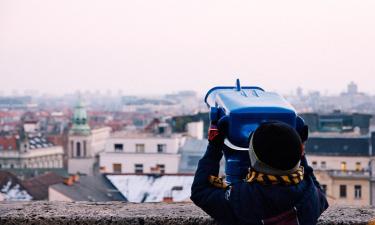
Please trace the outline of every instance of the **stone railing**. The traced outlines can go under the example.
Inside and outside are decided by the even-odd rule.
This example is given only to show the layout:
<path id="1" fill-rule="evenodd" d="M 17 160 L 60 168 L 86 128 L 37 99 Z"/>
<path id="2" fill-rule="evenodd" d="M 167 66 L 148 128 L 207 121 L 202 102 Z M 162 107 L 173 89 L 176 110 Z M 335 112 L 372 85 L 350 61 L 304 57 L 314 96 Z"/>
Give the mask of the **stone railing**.
<path id="1" fill-rule="evenodd" d="M 116 202 L 97 203 L 93 202 L 75 202 L 71 203 L 34 201 L 35 202 L 0 202 L 0 225 L 30 224 L 53 225 L 69 224 L 86 225 L 90 224 L 94 225 L 105 224 L 121 224 L 144 225 L 149 224 L 170 225 L 189 224 L 193 225 L 216 224 L 211 218 L 198 208 L 190 203 L 148 203 L 140 204 Z M 330 207 L 321 217 L 318 224 L 326 225 L 331 224 L 359 224 L 375 224 L 375 207 L 335 207 Z"/>

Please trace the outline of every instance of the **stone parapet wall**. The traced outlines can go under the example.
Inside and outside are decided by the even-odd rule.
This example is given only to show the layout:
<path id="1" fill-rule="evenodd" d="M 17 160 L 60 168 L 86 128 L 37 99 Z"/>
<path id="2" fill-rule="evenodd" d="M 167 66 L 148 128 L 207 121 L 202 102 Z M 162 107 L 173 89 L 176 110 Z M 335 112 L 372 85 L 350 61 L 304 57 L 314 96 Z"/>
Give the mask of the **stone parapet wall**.
<path id="1" fill-rule="evenodd" d="M 84 225 L 121 224 L 144 225 L 158 224 L 159 225 L 170 225 L 175 224 L 197 225 L 216 224 L 208 215 L 191 203 L 147 203 L 141 204 L 117 202 L 96 203 L 94 202 L 75 202 L 71 203 L 57 202 L 34 201 L 32 202 L 0 202 L 0 225 L 30 224 L 51 225 L 71 224 Z M 322 216 L 319 221 L 320 225 L 337 224 L 375 224 L 375 207 L 344 207 L 332 206 Z"/>

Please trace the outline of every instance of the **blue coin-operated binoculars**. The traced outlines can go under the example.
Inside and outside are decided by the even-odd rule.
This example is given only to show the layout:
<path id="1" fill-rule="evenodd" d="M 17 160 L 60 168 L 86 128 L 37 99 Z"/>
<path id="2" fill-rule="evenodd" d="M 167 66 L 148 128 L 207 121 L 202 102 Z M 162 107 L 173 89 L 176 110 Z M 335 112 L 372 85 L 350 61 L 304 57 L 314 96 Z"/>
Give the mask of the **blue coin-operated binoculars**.
<path id="1" fill-rule="evenodd" d="M 235 87 L 226 86 L 221 86 L 210 89 L 206 95 L 205 101 L 210 110 L 210 119 L 212 123 L 226 123 L 225 129 L 226 137 L 224 144 L 223 151 L 225 159 L 225 165 L 226 183 L 232 183 L 244 179 L 250 166 L 250 161 L 248 152 L 249 144 L 249 136 L 261 123 L 269 121 L 280 121 L 288 124 L 296 129 L 299 134 L 303 136 L 307 129 L 302 118 L 298 116 L 294 108 L 282 97 L 276 93 L 264 91 L 261 87 L 247 86 L 241 87 L 238 78 Z"/>

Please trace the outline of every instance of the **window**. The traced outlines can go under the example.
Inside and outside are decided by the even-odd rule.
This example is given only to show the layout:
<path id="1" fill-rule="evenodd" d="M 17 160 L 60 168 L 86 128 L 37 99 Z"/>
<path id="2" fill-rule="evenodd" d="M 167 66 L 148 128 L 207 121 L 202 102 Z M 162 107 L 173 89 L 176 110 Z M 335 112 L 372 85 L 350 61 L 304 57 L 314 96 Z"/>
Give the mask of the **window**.
<path id="1" fill-rule="evenodd" d="M 76 145 L 76 157 L 81 157 L 81 146 L 80 142 L 77 142 Z"/>
<path id="2" fill-rule="evenodd" d="M 123 144 L 114 144 L 114 148 L 115 152 L 122 152 L 124 148 L 123 149 Z"/>
<path id="3" fill-rule="evenodd" d="M 2 164 L 0 164 L 0 168 L 2 168 Z"/>
<path id="4" fill-rule="evenodd" d="M 166 149 L 167 145 L 165 144 L 158 144 L 157 147 L 157 152 L 160 153 L 166 152 Z"/>
<path id="5" fill-rule="evenodd" d="M 74 143 L 75 142 L 71 141 L 71 157 L 74 157 Z"/>
<path id="6" fill-rule="evenodd" d="M 317 162 L 316 161 L 312 161 L 312 167 L 315 168 L 317 167 Z"/>
<path id="7" fill-rule="evenodd" d="M 140 174 L 138 173 L 143 173 L 143 164 L 135 164 L 135 173 Z"/>
<path id="8" fill-rule="evenodd" d="M 323 184 L 321 186 L 324 194 L 328 193 L 327 192 L 327 185 Z"/>
<path id="9" fill-rule="evenodd" d="M 347 167 L 346 162 L 341 162 L 341 169 L 342 171 L 346 171 L 347 169 Z"/>
<path id="10" fill-rule="evenodd" d="M 83 156 L 85 157 L 87 155 L 86 148 L 86 141 L 83 141 Z"/>
<path id="11" fill-rule="evenodd" d="M 321 167 L 322 169 L 326 169 L 326 162 L 324 161 L 321 162 Z"/>
<path id="12" fill-rule="evenodd" d="M 0 145 L 0 150 L 3 150 L 3 145 Z"/>
<path id="13" fill-rule="evenodd" d="M 346 192 L 347 190 L 347 186 L 345 185 L 340 185 L 340 198 L 346 198 L 347 194 Z"/>
<path id="14" fill-rule="evenodd" d="M 158 130 L 159 134 L 164 134 L 165 132 L 165 127 L 159 127 Z"/>
<path id="15" fill-rule="evenodd" d="M 13 164 L 12 164 L 10 164 L 10 168 L 12 168 L 13 170 L 14 166 Z"/>
<path id="16" fill-rule="evenodd" d="M 122 164 L 120 163 L 113 163 L 113 172 L 116 173 L 121 173 L 122 171 Z"/>
<path id="17" fill-rule="evenodd" d="M 361 197 L 361 185 L 355 185 L 354 188 L 354 195 L 355 199 L 360 199 Z"/>
<path id="18" fill-rule="evenodd" d="M 144 153 L 145 151 L 145 145 L 143 144 L 136 144 L 136 153 Z"/>
<path id="19" fill-rule="evenodd" d="M 361 169 L 361 163 L 360 162 L 356 162 L 355 170 L 357 171 L 361 171 L 362 167 Z"/>
<path id="20" fill-rule="evenodd" d="M 163 174 L 165 173 L 165 165 L 163 164 L 157 164 L 157 167 L 162 175 Z"/>

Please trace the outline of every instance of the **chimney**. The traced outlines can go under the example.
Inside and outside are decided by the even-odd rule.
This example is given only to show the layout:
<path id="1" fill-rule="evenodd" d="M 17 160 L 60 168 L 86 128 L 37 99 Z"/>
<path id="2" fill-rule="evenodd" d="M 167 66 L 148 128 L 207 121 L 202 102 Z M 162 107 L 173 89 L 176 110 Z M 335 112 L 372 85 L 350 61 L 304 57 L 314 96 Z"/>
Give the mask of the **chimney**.
<path id="1" fill-rule="evenodd" d="M 102 166 L 99 168 L 99 172 L 102 173 L 106 173 L 106 167 L 104 166 Z"/>
<path id="2" fill-rule="evenodd" d="M 73 182 L 78 182 L 80 177 L 78 173 L 73 175 L 72 174 L 72 178 Z"/>
<path id="3" fill-rule="evenodd" d="M 173 197 L 168 196 L 164 196 L 166 197 L 163 197 L 163 202 L 166 203 L 172 203 L 173 201 Z"/>
<path id="4" fill-rule="evenodd" d="M 74 182 L 73 177 L 71 176 L 66 176 L 68 177 L 64 177 L 64 179 L 63 183 L 68 186 L 72 186 Z"/>

